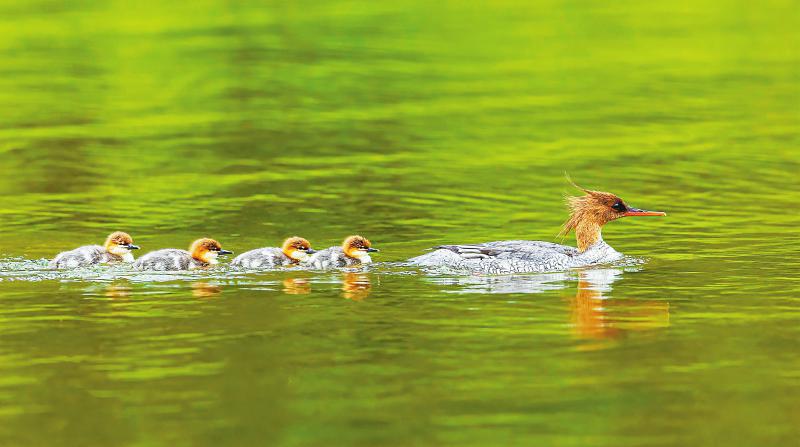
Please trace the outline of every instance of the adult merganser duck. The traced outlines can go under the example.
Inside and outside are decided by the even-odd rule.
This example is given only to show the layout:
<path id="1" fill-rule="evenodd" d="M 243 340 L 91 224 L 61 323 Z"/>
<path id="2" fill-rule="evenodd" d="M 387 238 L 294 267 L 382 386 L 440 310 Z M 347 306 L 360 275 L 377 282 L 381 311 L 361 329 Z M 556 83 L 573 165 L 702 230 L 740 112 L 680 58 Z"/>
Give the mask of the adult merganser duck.
<path id="1" fill-rule="evenodd" d="M 166 270 L 171 271 L 192 269 L 217 264 L 217 259 L 218 255 L 232 254 L 232 252 L 227 250 L 222 249 L 220 243 L 215 240 L 208 238 L 202 238 L 193 242 L 188 251 L 177 249 L 163 249 L 148 253 L 140 258 L 134 263 L 134 267 L 140 270 L 158 270 L 162 271 Z"/>
<path id="2" fill-rule="evenodd" d="M 110 234 L 107 238 L 103 246 L 97 245 L 83 246 L 72 250 L 59 253 L 49 264 L 49 268 L 72 268 L 112 262 L 133 262 L 134 260 L 131 250 L 139 249 L 141 247 L 134 245 L 131 237 L 128 233 L 118 231 Z"/>
<path id="3" fill-rule="evenodd" d="M 575 230 L 578 248 L 547 242 L 518 240 L 489 242 L 471 245 L 444 245 L 435 247 L 435 251 L 410 259 L 410 263 L 425 267 L 435 267 L 462 270 L 480 274 L 500 274 L 555 271 L 611 262 L 621 259 L 622 255 L 604 242 L 601 236 L 601 229 L 604 224 L 622 217 L 633 216 L 666 216 L 664 212 L 642 210 L 630 207 L 620 198 L 614 194 L 581 188 L 572 184 L 586 193 L 580 197 L 568 197 L 568 204 L 571 212 L 559 235 L 564 236 Z"/>
<path id="4" fill-rule="evenodd" d="M 322 269 L 341 267 L 349 267 L 372 262 L 369 253 L 380 251 L 371 247 L 371 242 L 362 236 L 355 235 L 346 238 L 341 246 L 335 246 L 317 252 L 302 264 Z"/>
<path id="5" fill-rule="evenodd" d="M 285 240 L 281 248 L 273 247 L 268 247 L 251 250 L 244 253 L 233 259 L 230 265 L 252 269 L 261 268 L 271 268 L 292 265 L 308 259 L 311 254 L 316 253 L 311 247 L 309 241 L 303 238 L 295 236 Z"/>

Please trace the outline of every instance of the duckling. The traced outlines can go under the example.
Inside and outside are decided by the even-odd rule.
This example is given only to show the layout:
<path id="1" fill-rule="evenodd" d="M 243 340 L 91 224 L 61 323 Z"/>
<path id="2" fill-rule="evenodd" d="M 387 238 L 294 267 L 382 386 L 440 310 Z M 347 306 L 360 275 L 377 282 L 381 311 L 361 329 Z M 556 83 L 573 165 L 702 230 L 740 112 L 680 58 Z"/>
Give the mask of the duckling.
<path id="1" fill-rule="evenodd" d="M 371 247 L 371 242 L 362 236 L 355 235 L 346 238 L 341 246 L 335 246 L 319 251 L 313 255 L 306 261 L 302 263 L 320 269 L 353 266 L 372 262 L 369 253 L 376 252 L 380 250 Z"/>
<path id="2" fill-rule="evenodd" d="M 83 246 L 72 250 L 59 253 L 54 259 L 49 262 L 49 268 L 73 268 L 104 263 L 119 262 L 133 262 L 134 260 L 131 250 L 135 250 L 140 248 L 134 244 L 130 235 L 124 232 L 117 231 L 110 234 L 107 238 L 103 246 L 95 245 Z"/>
<path id="3" fill-rule="evenodd" d="M 140 270 L 167 270 L 171 271 L 192 269 L 218 264 L 217 257 L 220 255 L 232 254 L 234 252 L 222 249 L 220 243 L 215 240 L 208 238 L 202 238 L 193 242 L 190 247 L 189 251 L 177 249 L 164 249 L 151 252 L 141 257 L 135 262 L 134 267 Z"/>
<path id="4" fill-rule="evenodd" d="M 294 236 L 286 239 L 281 248 L 275 247 L 265 247 L 248 251 L 234 258 L 230 265 L 252 269 L 261 268 L 271 268 L 296 264 L 308 259 L 310 255 L 316 253 L 316 250 L 312 249 L 308 240 L 301 237 Z"/>

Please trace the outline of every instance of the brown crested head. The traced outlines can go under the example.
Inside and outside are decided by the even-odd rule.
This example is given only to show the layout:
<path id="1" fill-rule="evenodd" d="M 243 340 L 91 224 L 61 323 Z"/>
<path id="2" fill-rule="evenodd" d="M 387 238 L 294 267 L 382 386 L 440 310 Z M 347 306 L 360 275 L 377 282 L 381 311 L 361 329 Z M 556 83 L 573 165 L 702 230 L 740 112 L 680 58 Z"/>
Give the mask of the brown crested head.
<path id="1" fill-rule="evenodd" d="M 226 254 L 231 254 L 232 252 L 222 249 L 221 244 L 216 240 L 208 238 L 201 238 L 192 243 L 189 250 L 193 258 L 205 263 L 215 263 L 217 255 Z"/>
<path id="2" fill-rule="evenodd" d="M 123 256 L 131 250 L 139 249 L 139 247 L 133 244 L 133 238 L 127 233 L 118 231 L 110 234 L 107 238 L 104 244 L 105 249 L 110 253 L 120 256 Z"/>
<path id="3" fill-rule="evenodd" d="M 563 226 L 559 236 L 563 237 L 575 230 L 578 249 L 583 252 L 599 239 L 602 226 L 611 221 L 628 216 L 665 216 L 663 212 L 642 210 L 630 207 L 618 196 L 611 193 L 591 190 L 580 187 L 571 181 L 572 185 L 584 192 L 584 196 L 574 197 L 567 197 L 567 205 L 570 211 L 570 216 Z"/>
<path id="4" fill-rule="evenodd" d="M 119 231 L 112 233 L 108 236 L 104 245 L 108 246 L 112 244 L 117 245 L 128 245 L 133 243 L 133 238 L 127 233 Z"/>
<path id="5" fill-rule="evenodd" d="M 308 255 L 313 253 L 316 251 L 312 249 L 309 241 L 304 238 L 296 236 L 293 236 L 285 240 L 281 248 L 282 252 L 288 257 L 295 261 L 299 261 L 308 257 Z"/>
<path id="6" fill-rule="evenodd" d="M 363 236 L 355 235 L 347 237 L 343 242 L 342 248 L 346 256 L 358 259 L 366 254 L 370 252 L 376 252 L 380 250 L 371 247 L 371 242 Z"/>

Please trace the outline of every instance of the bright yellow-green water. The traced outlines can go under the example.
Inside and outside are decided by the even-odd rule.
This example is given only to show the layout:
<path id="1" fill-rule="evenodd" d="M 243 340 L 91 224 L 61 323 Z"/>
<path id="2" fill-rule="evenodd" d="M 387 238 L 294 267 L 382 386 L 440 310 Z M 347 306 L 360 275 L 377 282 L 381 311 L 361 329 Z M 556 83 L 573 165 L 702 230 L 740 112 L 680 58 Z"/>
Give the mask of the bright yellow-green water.
<path id="1" fill-rule="evenodd" d="M 800 31 L 800 16 L 794 1 L 592 2 L 402 2 L 390 2 L 66 2 L 36 1 L 0 3 L 0 416 L 0 446 L 470 445 L 585 446 L 792 445 L 800 434 L 800 235 Z M 234 252 L 277 243 L 299 233 L 320 248 L 336 244 L 347 234 L 362 233 L 382 250 L 375 261 L 402 261 L 435 244 L 511 239 L 553 240 L 564 218 L 565 171 L 585 187 L 615 192 L 633 206 L 668 211 L 668 218 L 626 219 L 607 225 L 603 237 L 619 251 L 643 260 L 639 265 L 520 277 L 433 277 L 391 264 L 355 272 L 232 272 L 225 268 L 179 275 L 141 275 L 105 268 L 74 273 L 44 272 L 42 259 L 78 245 L 100 243 L 111 230 L 129 231 L 144 251 L 167 247 L 185 248 L 196 237 L 213 236 Z"/>

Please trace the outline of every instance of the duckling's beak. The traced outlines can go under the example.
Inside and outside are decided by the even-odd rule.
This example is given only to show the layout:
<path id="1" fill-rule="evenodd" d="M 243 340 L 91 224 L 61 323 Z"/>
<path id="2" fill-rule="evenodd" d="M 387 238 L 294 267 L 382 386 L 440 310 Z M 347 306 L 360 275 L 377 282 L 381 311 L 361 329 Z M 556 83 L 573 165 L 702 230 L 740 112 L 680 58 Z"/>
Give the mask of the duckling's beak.
<path id="1" fill-rule="evenodd" d="M 379 252 L 380 250 L 376 248 L 367 248 L 366 251 L 369 252 Z"/>
<path id="2" fill-rule="evenodd" d="M 136 250 L 140 249 L 140 247 L 136 245 L 132 244 L 127 244 L 122 246 L 130 250 Z"/>
<path id="3" fill-rule="evenodd" d="M 224 255 L 233 254 L 233 252 L 228 250 L 222 249 L 220 249 L 218 253 L 220 255 Z"/>
<path id="4" fill-rule="evenodd" d="M 666 216 L 666 212 L 654 211 L 650 211 L 633 208 L 629 208 L 622 216 Z"/>
<path id="5" fill-rule="evenodd" d="M 304 251 L 308 254 L 313 254 L 317 252 L 317 250 L 310 248 L 308 248 Z"/>

